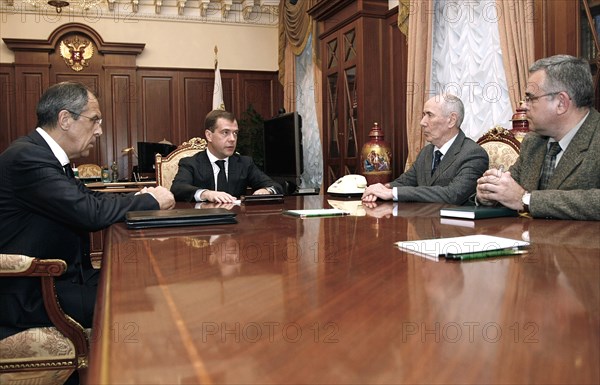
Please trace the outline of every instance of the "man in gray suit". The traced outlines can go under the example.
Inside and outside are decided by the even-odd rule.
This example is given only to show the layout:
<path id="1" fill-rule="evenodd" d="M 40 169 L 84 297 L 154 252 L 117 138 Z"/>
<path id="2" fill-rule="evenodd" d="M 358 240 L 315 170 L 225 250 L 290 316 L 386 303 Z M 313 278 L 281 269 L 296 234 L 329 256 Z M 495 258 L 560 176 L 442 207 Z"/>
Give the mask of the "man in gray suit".
<path id="1" fill-rule="evenodd" d="M 425 103 L 422 118 L 420 124 L 426 140 L 430 143 L 421 150 L 411 168 L 391 183 L 384 185 L 380 183 L 368 186 L 362 196 L 362 200 L 366 202 L 372 202 L 378 199 L 400 201 L 425 202 L 441 202 L 459 205 L 464 204 L 475 191 L 477 178 L 488 168 L 489 160 L 486 151 L 473 141 L 465 136 L 460 127 L 464 117 L 464 107 L 460 98 L 449 94 L 443 94 L 432 97 Z"/>
<path id="2" fill-rule="evenodd" d="M 536 61 L 530 68 L 525 100 L 531 133 L 523 140 L 518 161 L 505 173 L 490 169 L 478 180 L 477 202 L 488 205 L 499 203 L 507 207 L 527 213 L 534 217 L 585 220 L 600 220 L 600 114 L 592 107 L 594 96 L 593 82 L 589 64 L 585 60 L 566 55 L 558 55 Z"/>

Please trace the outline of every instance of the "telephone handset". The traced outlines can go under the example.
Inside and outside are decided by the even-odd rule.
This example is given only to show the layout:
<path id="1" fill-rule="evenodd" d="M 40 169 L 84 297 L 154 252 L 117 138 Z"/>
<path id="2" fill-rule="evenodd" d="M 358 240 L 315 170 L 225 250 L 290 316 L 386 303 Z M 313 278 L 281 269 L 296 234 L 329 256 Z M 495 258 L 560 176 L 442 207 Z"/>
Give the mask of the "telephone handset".
<path id="1" fill-rule="evenodd" d="M 341 177 L 328 188 L 327 193 L 334 195 L 353 196 L 357 196 L 362 195 L 365 190 L 367 186 L 367 182 L 365 177 L 361 175 L 353 174 L 349 174 Z"/>

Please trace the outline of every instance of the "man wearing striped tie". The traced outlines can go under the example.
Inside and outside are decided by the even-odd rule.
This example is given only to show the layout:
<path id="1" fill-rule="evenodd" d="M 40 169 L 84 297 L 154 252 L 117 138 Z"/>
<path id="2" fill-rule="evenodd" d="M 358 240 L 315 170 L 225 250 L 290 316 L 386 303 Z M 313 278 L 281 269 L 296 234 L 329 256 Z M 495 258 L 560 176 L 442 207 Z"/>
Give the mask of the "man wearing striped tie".
<path id="1" fill-rule="evenodd" d="M 600 114 L 593 108 L 594 90 L 590 67 L 587 61 L 567 55 L 557 55 L 536 61 L 530 68 L 525 99 L 525 105 L 532 132 L 523 140 L 518 161 L 506 172 L 488 169 L 478 181 L 477 201 L 485 205 L 500 204 L 534 217 L 585 220 L 600 220 Z"/>

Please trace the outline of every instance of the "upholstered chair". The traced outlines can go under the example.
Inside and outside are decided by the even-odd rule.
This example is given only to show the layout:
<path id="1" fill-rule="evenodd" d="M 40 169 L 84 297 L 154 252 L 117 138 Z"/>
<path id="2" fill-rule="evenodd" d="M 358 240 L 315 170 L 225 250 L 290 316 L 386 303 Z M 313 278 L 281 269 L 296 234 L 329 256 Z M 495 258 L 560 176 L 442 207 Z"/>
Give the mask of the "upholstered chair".
<path id="1" fill-rule="evenodd" d="M 78 174 L 80 179 L 101 179 L 102 170 L 100 166 L 95 164 L 82 164 L 78 166 L 77 165 Z"/>
<path id="2" fill-rule="evenodd" d="M 56 385 L 63 384 L 75 370 L 79 370 L 81 379 L 88 364 L 88 355 L 90 330 L 85 330 L 74 320 L 62 311 L 57 298 L 54 285 L 54 278 L 61 275 L 66 271 L 67 265 L 63 260 L 53 259 L 43 260 L 23 255 L 9 254 L 0 254 L 0 280 L 7 277 L 29 279 L 37 277 L 41 280 L 42 294 L 45 308 L 54 327 L 38 327 L 25 330 L 0 340 L 0 383 L 4 385 L 17 384 L 37 384 Z"/>
<path id="3" fill-rule="evenodd" d="M 519 155 L 520 149 L 520 143 L 515 137 L 512 132 L 500 126 L 495 126 L 478 139 L 477 142 L 488 154 L 489 158 L 489 168 L 498 168 L 501 166 L 506 170 L 513 164 L 515 163 Z"/>
<path id="4" fill-rule="evenodd" d="M 173 181 L 178 171 L 179 160 L 185 157 L 188 157 L 206 149 L 206 140 L 201 138 L 196 137 L 184 142 L 168 155 L 164 157 L 160 154 L 156 154 L 155 162 L 156 178 L 157 184 L 166 188 L 170 189 Z"/>

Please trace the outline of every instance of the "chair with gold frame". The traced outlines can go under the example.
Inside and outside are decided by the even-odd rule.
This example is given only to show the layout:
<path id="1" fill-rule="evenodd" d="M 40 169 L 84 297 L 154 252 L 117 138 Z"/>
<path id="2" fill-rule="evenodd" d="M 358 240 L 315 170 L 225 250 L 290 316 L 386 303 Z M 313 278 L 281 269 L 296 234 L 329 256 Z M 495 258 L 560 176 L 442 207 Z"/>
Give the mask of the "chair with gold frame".
<path id="1" fill-rule="evenodd" d="M 501 166 L 506 170 L 513 164 L 516 162 L 520 152 L 520 142 L 517 140 L 512 132 L 500 126 L 495 126 L 479 138 L 476 142 L 488 153 L 489 159 L 489 168 L 498 168 Z"/>
<path id="2" fill-rule="evenodd" d="M 56 385 L 63 384 L 75 370 L 79 371 L 81 379 L 88 364 L 89 330 L 85 330 L 62 310 L 58 301 L 54 284 L 54 278 L 61 275 L 66 271 L 67 265 L 63 260 L 55 259 L 43 260 L 23 255 L 13 254 L 0 254 L 0 280 L 8 277 L 28 279 L 37 278 L 41 279 L 42 296 L 45 308 L 54 327 L 37 327 L 28 329 L 0 340 L 0 384 L 43 384 Z"/>
<path id="3" fill-rule="evenodd" d="M 93 164 L 82 164 L 78 166 L 77 165 L 78 174 L 80 179 L 96 179 L 100 180 L 101 179 L 102 169 L 99 165 Z"/>
<path id="4" fill-rule="evenodd" d="M 164 157 L 160 154 L 156 154 L 155 160 L 156 180 L 158 185 L 170 189 L 173 181 L 177 173 L 180 159 L 194 155 L 199 152 L 205 150 L 207 144 L 205 139 L 196 137 L 183 143 L 172 152 Z"/>

